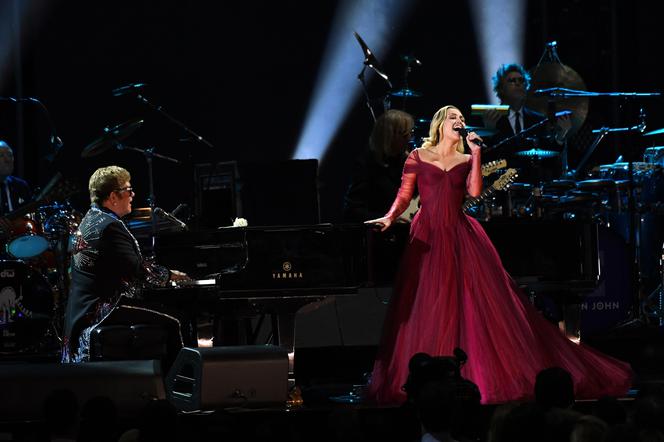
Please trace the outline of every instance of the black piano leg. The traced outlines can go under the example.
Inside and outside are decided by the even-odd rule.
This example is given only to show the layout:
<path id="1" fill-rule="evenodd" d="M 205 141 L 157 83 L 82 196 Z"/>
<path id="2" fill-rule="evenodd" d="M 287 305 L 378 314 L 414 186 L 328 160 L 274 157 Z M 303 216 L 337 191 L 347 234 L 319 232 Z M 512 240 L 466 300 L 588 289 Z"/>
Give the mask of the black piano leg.
<path id="1" fill-rule="evenodd" d="M 250 320 L 246 318 L 240 318 L 215 316 L 213 323 L 214 333 L 214 342 L 215 346 L 226 346 L 249 345 L 253 345 L 254 344 L 250 326 L 248 328 L 247 324 Z"/>
<path id="2" fill-rule="evenodd" d="M 294 362 L 295 350 L 294 346 L 295 328 L 295 313 L 291 312 L 276 312 L 272 314 L 272 322 L 273 338 L 274 344 L 286 349 L 288 351 L 289 365 L 289 382 L 290 386 L 294 385 L 295 380 L 294 369 Z"/>

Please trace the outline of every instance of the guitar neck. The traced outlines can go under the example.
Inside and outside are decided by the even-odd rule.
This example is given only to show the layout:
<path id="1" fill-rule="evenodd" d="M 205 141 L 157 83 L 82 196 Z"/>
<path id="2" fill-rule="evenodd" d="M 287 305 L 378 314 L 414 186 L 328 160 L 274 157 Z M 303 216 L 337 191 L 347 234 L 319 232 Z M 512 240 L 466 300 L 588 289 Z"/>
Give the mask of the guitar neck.
<path id="1" fill-rule="evenodd" d="M 465 212 L 474 206 L 478 204 L 492 195 L 497 190 L 492 186 L 483 191 L 478 197 L 469 199 L 463 204 L 462 209 Z"/>

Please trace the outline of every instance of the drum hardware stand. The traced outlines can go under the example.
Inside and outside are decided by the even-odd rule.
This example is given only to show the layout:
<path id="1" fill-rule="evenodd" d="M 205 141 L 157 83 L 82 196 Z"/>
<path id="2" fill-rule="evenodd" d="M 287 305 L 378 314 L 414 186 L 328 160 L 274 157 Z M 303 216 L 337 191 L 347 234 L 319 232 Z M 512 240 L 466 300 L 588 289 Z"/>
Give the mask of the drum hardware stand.
<path id="1" fill-rule="evenodd" d="M 648 318 L 657 319 L 657 324 L 660 328 L 664 326 L 664 244 L 663 242 L 660 260 L 660 275 L 661 279 L 660 283 L 648 296 L 643 302 L 642 310 Z"/>
<path id="2" fill-rule="evenodd" d="M 641 273 L 640 251 L 641 245 L 641 215 L 636 201 L 635 194 L 636 190 L 634 184 L 634 162 L 631 155 L 627 164 L 628 168 L 627 192 L 628 200 L 628 238 L 630 262 L 630 275 L 632 294 L 632 305 L 630 309 L 630 318 L 623 322 L 617 325 L 616 329 L 638 325 L 643 325 L 647 323 L 645 316 L 644 306 L 648 299 L 643 299 L 643 292 Z M 639 124 L 629 127 L 593 130 L 593 133 L 599 133 L 598 139 L 608 132 L 638 132 L 643 133 L 646 128 L 646 114 L 642 107 L 639 112 Z M 617 96 L 625 96 L 625 93 L 608 93 Z M 659 93 L 654 94 L 638 94 L 641 95 L 659 95 Z M 586 161 L 589 154 L 583 157 Z M 595 143 L 592 147 L 596 147 Z"/>
<path id="3" fill-rule="evenodd" d="M 63 323 L 66 305 L 66 301 L 69 291 L 68 265 L 67 259 L 68 245 L 68 235 L 59 234 L 55 243 L 55 260 L 57 275 L 55 289 L 58 293 L 57 299 L 53 307 L 54 312 L 52 327 L 56 339 L 61 345 L 64 329 L 64 323 Z"/>
<path id="4" fill-rule="evenodd" d="M 374 123 L 376 120 L 376 116 L 372 106 L 365 79 L 365 72 L 367 67 L 371 68 L 372 70 L 386 82 L 390 90 L 393 87 L 387 75 L 380 69 L 380 64 L 373 53 L 368 47 L 364 41 L 357 32 L 353 33 L 361 48 L 365 57 L 363 63 L 363 67 L 357 77 L 361 84 L 365 98 L 367 107 L 371 114 Z M 389 102 L 386 95 L 384 100 L 385 108 L 389 109 Z"/>
<path id="5" fill-rule="evenodd" d="M 155 212 L 156 204 L 156 200 L 154 188 L 153 165 L 153 158 L 157 158 L 172 162 L 176 164 L 181 164 L 181 161 L 167 156 L 156 153 L 154 147 L 142 148 L 128 146 L 118 142 L 115 147 L 119 150 L 129 150 L 141 153 L 145 158 L 147 163 L 149 184 L 148 204 L 150 208 L 151 220 L 150 255 L 154 257 L 157 233 L 157 216 Z"/>
<path id="6" fill-rule="evenodd" d="M 412 65 L 422 66 L 422 63 L 415 57 L 411 55 L 401 55 L 401 60 L 406 63 L 403 75 L 403 91 L 407 92 L 411 90 L 410 89 L 408 81 L 408 77 L 412 70 Z M 403 98 L 401 110 L 406 111 L 406 103 L 409 96 L 405 93 L 403 96 Z"/>

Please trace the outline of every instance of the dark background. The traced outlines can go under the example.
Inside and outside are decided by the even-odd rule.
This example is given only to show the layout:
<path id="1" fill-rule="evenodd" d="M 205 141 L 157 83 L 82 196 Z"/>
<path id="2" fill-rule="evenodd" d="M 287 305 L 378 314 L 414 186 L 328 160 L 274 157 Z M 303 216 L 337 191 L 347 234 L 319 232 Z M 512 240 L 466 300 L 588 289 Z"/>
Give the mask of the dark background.
<path id="1" fill-rule="evenodd" d="M 182 160 L 181 166 L 154 160 L 157 204 L 171 211 L 180 201 L 194 205 L 193 163 L 230 160 L 268 162 L 276 168 L 293 154 L 306 114 L 337 3 L 333 1 L 188 2 L 168 0 L 124 1 L 43 1 L 2 3 L 4 18 L 25 13 L 20 30 L 14 22 L 14 35 L 21 35 L 3 67 L 2 96 L 35 97 L 45 104 L 64 144 L 54 159 L 45 112 L 33 103 L 0 102 L 0 135 L 14 147 L 18 161 L 16 173 L 41 186 L 59 169 L 84 188 L 92 170 L 113 163 L 130 168 L 137 193 L 135 207 L 146 206 L 147 166 L 140 153 L 112 150 L 90 159 L 80 159 L 81 150 L 102 133 L 102 129 L 137 117 L 146 122 L 126 143 L 137 147 L 155 147 L 158 152 Z M 542 0 L 527 2 L 525 66 L 531 68 L 539 61 L 547 41 L 557 40 L 560 59 L 579 73 L 590 91 L 661 91 L 659 19 L 647 2 Z M 394 44 L 386 53 L 376 54 L 398 89 L 403 71 L 402 54 L 414 53 L 424 65 L 411 73 L 409 84 L 425 95 L 404 105 L 414 116 L 429 118 L 441 105 L 453 103 L 468 115 L 470 104 L 487 102 L 468 3 L 413 0 L 411 13 L 392 31 Z M 340 222 L 343 197 L 353 159 L 366 144 L 372 121 L 361 98 L 357 97 L 319 169 L 321 221 Z M 617 126 L 637 124 L 638 108 L 645 105 L 649 130 L 664 126 L 662 99 L 625 100 L 613 98 L 593 98 L 583 133 L 603 125 Z M 595 164 L 612 162 L 620 152 L 638 159 L 646 146 L 658 142 L 653 137 L 611 136 L 604 140 L 591 161 Z M 210 141 L 214 149 L 189 139 L 188 135 L 162 115 L 130 96 L 112 97 L 111 89 L 133 82 L 146 82 L 145 96 Z M 267 186 L 287 200 L 292 190 L 273 173 Z M 345 61 L 360 70 L 363 58 L 358 45 L 354 58 Z M 372 81 L 371 94 L 380 95 L 380 83 Z M 402 109 L 404 103 L 394 98 L 391 106 Z M 576 149 L 582 149 L 590 140 L 581 138 Z M 84 196 L 75 204 L 86 205 Z"/>

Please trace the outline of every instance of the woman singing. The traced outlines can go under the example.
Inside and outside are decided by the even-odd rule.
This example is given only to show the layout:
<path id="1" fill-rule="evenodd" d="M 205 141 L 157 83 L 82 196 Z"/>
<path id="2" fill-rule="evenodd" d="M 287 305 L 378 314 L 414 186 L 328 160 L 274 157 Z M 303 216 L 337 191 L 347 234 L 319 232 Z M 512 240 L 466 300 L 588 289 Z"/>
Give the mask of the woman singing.
<path id="1" fill-rule="evenodd" d="M 407 398 L 402 388 L 408 376 L 408 361 L 417 352 L 446 356 L 451 355 L 455 347 L 461 347 L 469 356 L 461 374 L 478 385 L 485 404 L 532 398 L 535 378 L 540 370 L 557 365 L 569 371 L 574 379 L 576 396 L 582 398 L 595 398 L 606 395 L 621 395 L 627 392 L 631 379 L 631 370 L 628 364 L 604 355 L 587 346 L 574 344 L 534 309 L 505 270 L 493 245 L 478 222 L 463 213 L 461 206 L 466 194 L 477 196 L 481 191 L 481 165 L 479 139 L 472 131 L 466 138 L 472 154 L 464 154 L 463 140 L 457 129 L 466 127 L 464 117 L 455 106 L 445 106 L 436 112 L 432 120 L 428 137 L 422 146 L 411 153 L 404 164 L 401 186 L 392 207 L 384 217 L 368 221 L 387 229 L 408 205 L 415 187 L 419 190 L 421 207 L 411 224 L 409 239 L 395 285 L 395 291 L 386 315 L 382 340 L 378 352 L 368 393 L 369 399 L 381 404 L 401 403 Z"/>

